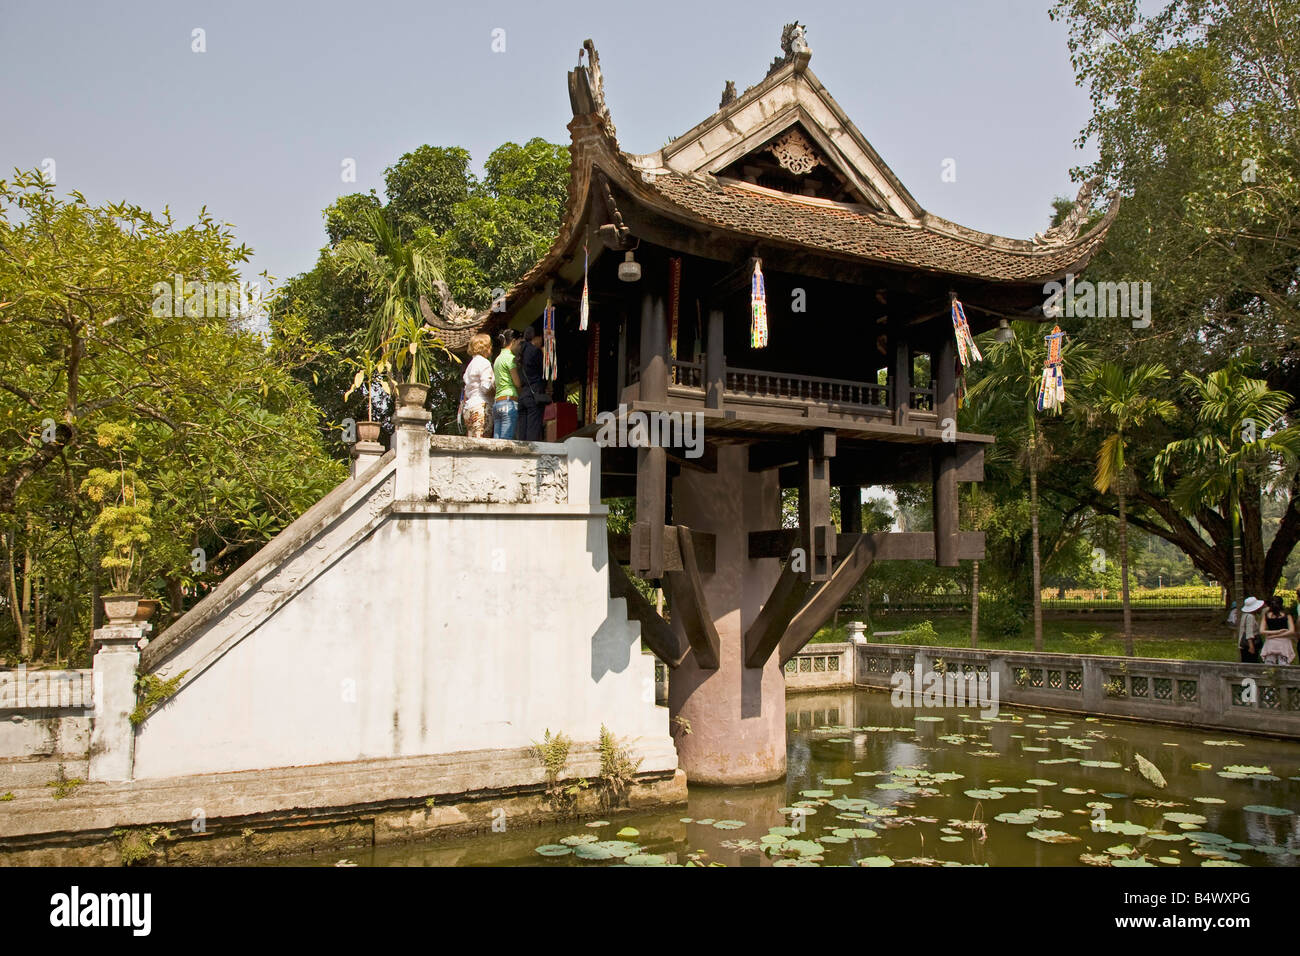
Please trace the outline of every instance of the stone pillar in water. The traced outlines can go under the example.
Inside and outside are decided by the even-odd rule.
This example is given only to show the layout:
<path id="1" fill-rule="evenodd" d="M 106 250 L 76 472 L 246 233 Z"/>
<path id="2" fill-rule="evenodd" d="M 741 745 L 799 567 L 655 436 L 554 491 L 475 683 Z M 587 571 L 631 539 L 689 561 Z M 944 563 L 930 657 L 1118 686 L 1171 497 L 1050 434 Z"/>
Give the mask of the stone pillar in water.
<path id="1" fill-rule="evenodd" d="M 748 532 L 780 528 L 780 489 L 776 471 L 749 473 L 747 446 L 720 445 L 716 474 L 686 469 L 672 484 L 673 523 L 716 535 L 715 573 L 702 573 L 703 590 L 720 639 L 720 667 L 711 670 L 698 667 L 691 653 L 669 679 L 669 714 L 687 719 L 691 733 L 674 730 L 681 764 L 690 784 L 750 784 L 780 779 L 786 772 L 785 680 L 775 651 L 761 669 L 744 666 L 744 633 L 758 615 L 781 571 L 780 561 L 748 559 Z"/>

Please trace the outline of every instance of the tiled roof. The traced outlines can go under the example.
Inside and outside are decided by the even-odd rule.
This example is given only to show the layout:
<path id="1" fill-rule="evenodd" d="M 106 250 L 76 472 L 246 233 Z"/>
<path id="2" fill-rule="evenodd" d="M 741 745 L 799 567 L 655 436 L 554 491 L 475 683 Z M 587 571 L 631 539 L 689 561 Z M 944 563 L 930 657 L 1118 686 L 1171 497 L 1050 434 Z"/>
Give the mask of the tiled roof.
<path id="1" fill-rule="evenodd" d="M 795 244 L 840 255 L 998 281 L 1023 282 L 1056 275 L 1091 255 L 1104 238 L 1106 223 L 1079 242 L 1035 248 L 1029 241 L 1003 240 L 955 227 L 968 235 L 950 234 L 932 225 L 913 226 L 892 217 L 841 204 L 815 204 L 737 185 L 668 173 L 652 177 L 652 187 L 666 199 L 693 218 L 738 233 Z"/>

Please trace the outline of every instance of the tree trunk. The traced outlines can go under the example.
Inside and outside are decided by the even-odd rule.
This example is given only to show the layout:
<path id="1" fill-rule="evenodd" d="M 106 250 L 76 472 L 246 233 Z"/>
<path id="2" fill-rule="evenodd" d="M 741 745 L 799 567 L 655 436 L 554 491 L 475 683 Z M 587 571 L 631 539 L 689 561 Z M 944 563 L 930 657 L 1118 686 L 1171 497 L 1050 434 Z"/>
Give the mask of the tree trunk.
<path id="1" fill-rule="evenodd" d="M 1044 650 L 1042 627 L 1040 546 L 1039 533 L 1038 472 L 1036 461 L 1031 461 L 1029 470 L 1030 484 L 1032 571 L 1032 602 L 1034 647 L 1039 653 Z"/>
<path id="2" fill-rule="evenodd" d="M 1129 562 L 1126 508 L 1126 495 L 1122 492 L 1118 492 L 1120 553 L 1122 598 L 1123 632 L 1126 657 L 1134 657 L 1134 649 L 1131 620 L 1129 577 Z"/>
<path id="3" fill-rule="evenodd" d="M 976 559 L 972 564 L 971 603 L 971 648 L 978 648 L 979 598 L 979 572 L 980 562 Z"/>
<path id="4" fill-rule="evenodd" d="M 19 639 L 19 654 L 21 660 L 26 661 L 30 653 L 29 635 L 24 623 L 17 586 L 13 551 L 14 545 L 12 533 L 7 533 L 2 537 L 5 545 L 7 572 L 6 579 L 9 607 Z"/>

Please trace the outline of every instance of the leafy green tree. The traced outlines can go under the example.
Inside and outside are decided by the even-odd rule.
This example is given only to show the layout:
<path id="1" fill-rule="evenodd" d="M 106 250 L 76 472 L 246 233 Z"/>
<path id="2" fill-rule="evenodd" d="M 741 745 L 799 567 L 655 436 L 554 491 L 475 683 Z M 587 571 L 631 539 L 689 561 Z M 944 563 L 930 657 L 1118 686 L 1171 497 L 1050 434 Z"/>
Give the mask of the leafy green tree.
<path id="1" fill-rule="evenodd" d="M 103 578 L 103 558 L 114 558 L 108 525 L 91 532 L 100 508 L 91 496 L 102 483 L 85 479 L 130 470 L 150 493 L 148 541 L 136 539 L 130 561 L 144 592 L 161 596 L 171 615 L 240 562 L 341 478 L 344 470 L 324 456 L 318 430 L 319 414 L 291 375 L 298 363 L 296 333 L 265 340 L 225 292 L 248 254 L 228 230 L 205 212 L 186 227 L 125 202 L 93 206 L 79 192 L 60 199 L 38 174 L 20 172 L 0 185 L 0 497 L 0 528 L 11 629 L 0 627 L 0 645 L 12 640 L 23 657 L 52 654 L 56 660 L 84 655 Z M 129 461 L 97 439 L 115 429 L 132 432 Z M 195 570 L 195 547 L 207 556 L 204 570 Z"/>
<path id="2" fill-rule="evenodd" d="M 1286 423 L 1286 414 L 1294 398 L 1288 393 L 1270 389 L 1264 380 L 1248 376 L 1246 357 L 1204 377 L 1184 372 L 1183 381 L 1195 405 L 1196 434 L 1171 442 L 1155 458 L 1155 478 L 1171 487 L 1170 499 L 1177 508 L 1213 529 L 1223 522 L 1210 509 L 1217 506 L 1227 514 L 1232 558 L 1230 580 L 1219 578 L 1225 586 L 1230 585 L 1230 600 L 1240 602 L 1248 590 L 1257 594 L 1272 595 L 1296 540 L 1277 533 L 1266 555 L 1243 547 L 1242 524 L 1251 528 L 1251 542 L 1261 540 L 1260 492 L 1271 483 L 1293 481 L 1300 456 L 1300 426 Z"/>

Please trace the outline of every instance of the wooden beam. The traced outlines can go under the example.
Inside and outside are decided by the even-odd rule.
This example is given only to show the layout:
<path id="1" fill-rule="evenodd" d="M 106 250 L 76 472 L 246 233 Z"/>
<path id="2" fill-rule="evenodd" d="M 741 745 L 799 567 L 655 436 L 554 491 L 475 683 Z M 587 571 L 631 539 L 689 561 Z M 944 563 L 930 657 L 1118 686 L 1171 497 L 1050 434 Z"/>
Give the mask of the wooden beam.
<path id="1" fill-rule="evenodd" d="M 874 543 L 874 560 L 934 560 L 936 556 L 934 536 L 931 532 L 875 532 L 862 534 L 841 533 L 836 539 L 841 553 L 851 550 L 860 538 L 871 538 Z M 798 544 L 800 532 L 795 529 L 776 529 L 750 532 L 748 555 L 751 560 L 767 558 L 785 559 Z M 959 560 L 982 560 L 985 555 L 985 536 L 983 532 L 960 532 L 957 537 Z"/>
<path id="2" fill-rule="evenodd" d="M 710 532 L 692 531 L 692 537 L 696 563 L 701 573 L 714 573 L 716 565 L 716 536 Z M 672 527 L 666 526 L 663 538 L 663 571 L 680 571 L 684 569 L 685 563 L 681 555 L 679 537 Z M 631 563 L 631 535 L 609 532 L 610 551 L 611 559 L 623 563 Z"/>
<path id="3" fill-rule="evenodd" d="M 745 666 L 755 668 L 762 667 L 775 648 L 779 645 L 792 619 L 802 605 L 811 586 L 802 573 L 795 571 L 793 560 L 788 560 L 759 614 L 744 635 Z"/>
<path id="4" fill-rule="evenodd" d="M 611 597 L 622 598 L 626 601 L 628 617 L 641 625 L 641 638 L 654 654 L 670 668 L 679 666 L 691 648 L 685 638 L 679 635 L 656 611 L 643 596 L 613 556 L 613 540 L 610 544 L 609 575 Z"/>
<path id="5" fill-rule="evenodd" d="M 874 535 L 861 535 L 849 553 L 838 565 L 829 579 L 818 588 L 794 616 L 779 643 L 779 659 L 782 666 L 802 648 L 834 613 L 873 562 L 875 557 Z"/>
<path id="6" fill-rule="evenodd" d="M 666 571 L 672 618 L 681 624 L 698 665 L 704 669 L 717 669 L 720 659 L 720 639 L 707 604 L 690 528 L 677 525 L 675 536 L 679 542 L 679 551 L 683 567 L 681 571 Z"/>
<path id="7" fill-rule="evenodd" d="M 757 257 L 751 256 L 737 267 L 727 273 L 710 287 L 705 294 L 706 301 L 710 303 L 720 303 L 729 297 L 739 292 L 750 288 L 755 267 L 755 263 L 759 261 Z"/>

